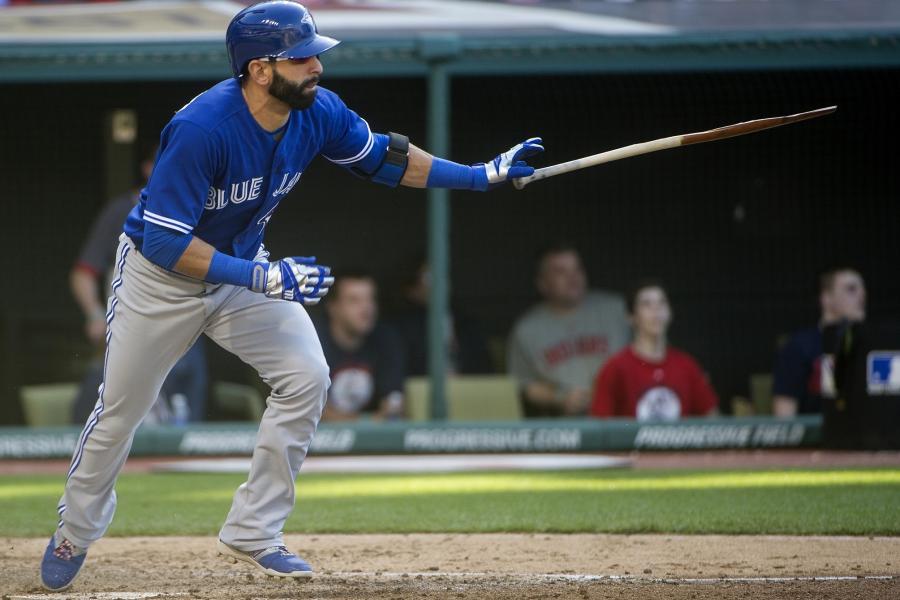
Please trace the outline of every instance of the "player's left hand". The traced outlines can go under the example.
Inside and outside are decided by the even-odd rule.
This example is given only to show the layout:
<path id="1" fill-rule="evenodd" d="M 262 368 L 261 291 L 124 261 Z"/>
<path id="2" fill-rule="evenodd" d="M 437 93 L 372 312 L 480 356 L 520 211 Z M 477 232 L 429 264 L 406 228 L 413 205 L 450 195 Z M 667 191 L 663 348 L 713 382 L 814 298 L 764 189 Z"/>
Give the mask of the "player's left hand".
<path id="1" fill-rule="evenodd" d="M 330 275 L 330 268 L 315 264 L 316 257 L 286 257 L 269 265 L 265 289 L 265 294 L 270 297 L 299 302 L 308 306 L 318 304 L 328 292 L 334 281 L 334 277 Z"/>
<path id="2" fill-rule="evenodd" d="M 492 160 L 484 164 L 487 183 L 484 190 L 512 179 L 530 176 L 534 173 L 534 168 L 528 165 L 524 159 L 542 152 L 544 148 L 540 137 L 533 137 L 512 147 L 507 151 L 499 155 Z"/>

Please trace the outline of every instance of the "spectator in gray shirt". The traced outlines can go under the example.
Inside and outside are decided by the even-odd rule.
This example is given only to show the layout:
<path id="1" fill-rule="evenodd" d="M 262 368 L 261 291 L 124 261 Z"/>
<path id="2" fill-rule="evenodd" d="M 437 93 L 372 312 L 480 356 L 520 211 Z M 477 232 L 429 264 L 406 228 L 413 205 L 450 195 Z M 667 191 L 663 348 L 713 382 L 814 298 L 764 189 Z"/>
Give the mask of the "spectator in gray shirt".
<path id="1" fill-rule="evenodd" d="M 631 338 L 624 299 L 620 294 L 599 290 L 588 291 L 586 275 L 578 251 L 570 245 L 557 244 L 542 251 L 537 260 L 536 286 L 543 300 L 518 320 L 509 339 L 508 350 L 508 371 L 520 384 L 524 415 L 531 417 L 583 415 L 587 413 L 594 378 L 607 359 L 627 345 Z"/>
<path id="2" fill-rule="evenodd" d="M 70 289 L 85 318 L 85 335 L 98 352 L 84 376 L 72 408 L 71 423 L 83 424 L 93 409 L 98 397 L 98 389 L 103 377 L 103 351 L 105 347 L 106 321 L 106 298 L 110 295 L 116 250 L 126 217 L 138 201 L 139 190 L 132 190 L 109 201 L 95 220 L 78 257 L 70 272 Z M 148 422 L 162 423 L 205 420 L 207 392 L 207 379 L 205 350 L 202 340 L 198 340 L 172 369 L 164 384 L 160 398 L 148 417 Z M 154 164 L 155 146 L 143 159 L 140 166 L 144 182 L 150 178 Z"/>

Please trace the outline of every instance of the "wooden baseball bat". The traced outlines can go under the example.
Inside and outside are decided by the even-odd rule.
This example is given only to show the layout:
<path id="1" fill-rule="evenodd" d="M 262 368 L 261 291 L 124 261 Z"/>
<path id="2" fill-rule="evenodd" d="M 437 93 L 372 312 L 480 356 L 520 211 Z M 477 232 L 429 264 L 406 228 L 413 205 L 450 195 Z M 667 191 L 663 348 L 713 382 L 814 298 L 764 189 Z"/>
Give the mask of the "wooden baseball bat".
<path id="1" fill-rule="evenodd" d="M 514 179 L 513 184 L 518 189 L 522 189 L 530 182 L 589 167 L 622 159 L 667 149 L 713 141 L 739 136 L 827 115 L 836 111 L 837 106 L 831 106 L 810 111 L 784 116 L 759 119 L 725 126 L 701 132 L 678 135 L 635 144 L 558 164 L 537 169 L 531 176 Z"/>

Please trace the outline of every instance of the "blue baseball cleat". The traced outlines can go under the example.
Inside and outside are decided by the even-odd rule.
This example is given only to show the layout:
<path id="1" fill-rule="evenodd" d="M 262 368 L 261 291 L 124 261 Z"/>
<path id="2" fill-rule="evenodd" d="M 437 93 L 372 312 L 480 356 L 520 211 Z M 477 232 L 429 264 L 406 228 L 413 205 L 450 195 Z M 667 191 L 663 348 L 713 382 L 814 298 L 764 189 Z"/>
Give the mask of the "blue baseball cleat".
<path id="1" fill-rule="evenodd" d="M 41 565 L 41 581 L 44 588 L 50 591 L 61 591 L 70 587 L 78 574 L 85 560 L 87 549 L 76 546 L 57 532 L 50 540 L 44 554 Z"/>
<path id="2" fill-rule="evenodd" d="M 289 551 L 283 546 L 273 546 L 265 549 L 249 552 L 244 552 L 230 546 L 219 540 L 218 545 L 218 553 L 231 563 L 244 562 L 252 565 L 269 576 L 289 578 L 305 578 L 312 577 L 313 573 L 312 567 L 305 561 Z"/>

